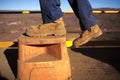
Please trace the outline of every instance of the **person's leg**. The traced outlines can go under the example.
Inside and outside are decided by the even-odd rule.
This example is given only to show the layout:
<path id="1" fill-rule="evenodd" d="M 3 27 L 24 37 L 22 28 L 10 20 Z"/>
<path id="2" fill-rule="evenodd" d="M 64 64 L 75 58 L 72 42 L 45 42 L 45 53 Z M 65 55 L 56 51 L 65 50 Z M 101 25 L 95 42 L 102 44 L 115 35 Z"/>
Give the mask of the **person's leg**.
<path id="1" fill-rule="evenodd" d="M 58 19 L 63 16 L 63 14 L 61 10 L 60 5 L 61 5 L 60 0 L 39 0 L 40 4 L 41 10 L 42 15 L 43 23 L 47 23 L 52 22 Z"/>
<path id="2" fill-rule="evenodd" d="M 75 14 L 79 20 L 80 21 L 80 25 L 82 30 L 85 30 L 98 23 L 97 22 L 97 21 L 92 12 L 92 8 L 88 0 L 68 0 Z"/>
<path id="3" fill-rule="evenodd" d="M 59 36 L 64 35 L 66 35 L 66 30 L 64 26 L 64 23 L 62 18 L 63 14 L 60 8 L 60 0 L 39 0 L 40 2 L 41 12 L 43 21 L 43 25 L 42 23 L 41 25 L 36 27 L 36 25 L 34 28 L 34 26 L 27 29 L 26 31 L 26 35 L 33 37 L 41 37 L 46 36 L 53 35 L 57 36 L 55 35 L 61 35 Z"/>
<path id="4" fill-rule="evenodd" d="M 88 0 L 68 0 L 75 14 L 79 20 L 80 24 L 80 27 L 82 31 L 81 35 L 73 41 L 73 43 L 74 47 L 78 47 L 86 43 L 92 39 L 92 38 L 96 38 L 100 36 L 102 33 L 102 32 L 98 25 L 97 26 L 97 21 L 92 12 L 92 8 Z"/>

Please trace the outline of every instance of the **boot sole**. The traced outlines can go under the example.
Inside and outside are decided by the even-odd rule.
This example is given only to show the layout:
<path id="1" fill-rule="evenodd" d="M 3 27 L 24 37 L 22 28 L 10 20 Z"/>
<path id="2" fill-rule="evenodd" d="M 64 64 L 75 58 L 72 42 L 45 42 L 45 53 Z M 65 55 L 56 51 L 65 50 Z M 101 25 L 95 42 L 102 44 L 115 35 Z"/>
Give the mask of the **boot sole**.
<path id="1" fill-rule="evenodd" d="M 55 36 L 62 36 L 66 35 L 66 32 L 62 32 L 62 33 L 59 31 L 52 33 L 39 34 L 33 34 L 32 32 L 32 34 L 28 32 L 29 33 L 26 33 L 27 36 L 32 37 L 42 37 Z"/>

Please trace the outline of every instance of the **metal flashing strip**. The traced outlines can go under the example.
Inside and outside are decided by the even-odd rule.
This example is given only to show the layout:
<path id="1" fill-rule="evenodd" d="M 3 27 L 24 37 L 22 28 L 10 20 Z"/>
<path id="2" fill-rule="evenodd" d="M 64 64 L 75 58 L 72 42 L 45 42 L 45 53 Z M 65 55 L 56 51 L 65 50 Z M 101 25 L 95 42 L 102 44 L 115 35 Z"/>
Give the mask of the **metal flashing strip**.
<path id="1" fill-rule="evenodd" d="M 12 47 L 12 45 L 13 45 L 18 42 L 0 42 L 0 48 L 5 48 Z M 72 43 L 74 42 L 70 41 L 66 41 L 66 45 L 67 47 L 71 47 L 73 44 Z M 15 46 L 14 45 L 14 47 L 15 47 Z"/>
<path id="2" fill-rule="evenodd" d="M 15 43 L 13 42 L 0 42 L 0 48 L 6 48 L 11 46 Z"/>
<path id="3" fill-rule="evenodd" d="M 89 42 L 82 46 L 79 47 L 82 48 L 86 48 L 84 47 L 91 48 L 99 48 L 104 47 L 102 48 L 109 47 L 120 47 L 120 41 L 89 41 Z M 12 49 L 13 48 L 17 48 L 18 46 L 18 42 L 0 42 L 0 48 L 8 48 Z M 73 45 L 73 41 L 69 40 L 67 40 L 66 43 L 66 47 L 69 48 L 74 48 Z"/>

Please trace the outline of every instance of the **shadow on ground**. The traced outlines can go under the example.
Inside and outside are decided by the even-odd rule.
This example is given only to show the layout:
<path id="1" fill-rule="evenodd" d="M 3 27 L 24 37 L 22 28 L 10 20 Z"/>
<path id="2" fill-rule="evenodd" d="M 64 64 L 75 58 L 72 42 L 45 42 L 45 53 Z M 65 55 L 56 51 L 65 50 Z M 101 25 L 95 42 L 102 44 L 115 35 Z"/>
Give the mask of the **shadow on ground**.
<path id="1" fill-rule="evenodd" d="M 0 76 L 0 80 L 9 80 L 7 78 L 3 77 Z"/>
<path id="2" fill-rule="evenodd" d="M 18 49 L 6 49 L 4 53 L 8 61 L 8 63 L 15 77 L 17 77 L 17 67 L 18 53 Z M 17 44 L 16 42 L 15 44 L 10 47 L 13 47 L 17 45 Z"/>
<path id="3" fill-rule="evenodd" d="M 71 48 L 72 51 L 73 49 L 73 51 L 82 53 L 82 54 L 90 57 L 103 62 L 111 65 L 118 71 L 120 72 L 120 55 L 119 51 L 120 47 L 116 47 L 118 48 Z"/>

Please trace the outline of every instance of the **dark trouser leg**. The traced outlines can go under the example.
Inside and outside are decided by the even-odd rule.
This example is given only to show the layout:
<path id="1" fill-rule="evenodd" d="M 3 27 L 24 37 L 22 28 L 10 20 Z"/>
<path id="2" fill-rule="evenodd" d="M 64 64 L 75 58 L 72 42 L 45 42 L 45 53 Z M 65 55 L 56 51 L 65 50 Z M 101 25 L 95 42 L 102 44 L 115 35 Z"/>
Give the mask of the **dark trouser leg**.
<path id="1" fill-rule="evenodd" d="M 60 8 L 60 0 L 39 0 L 41 8 L 42 17 L 43 21 L 43 23 L 47 23 L 52 22 L 58 19 L 63 16 L 63 14 Z"/>
<path id="2" fill-rule="evenodd" d="M 79 20 L 80 24 L 82 30 L 85 30 L 98 23 L 97 22 L 97 21 L 92 12 L 92 8 L 88 0 L 68 0 L 75 14 Z"/>

